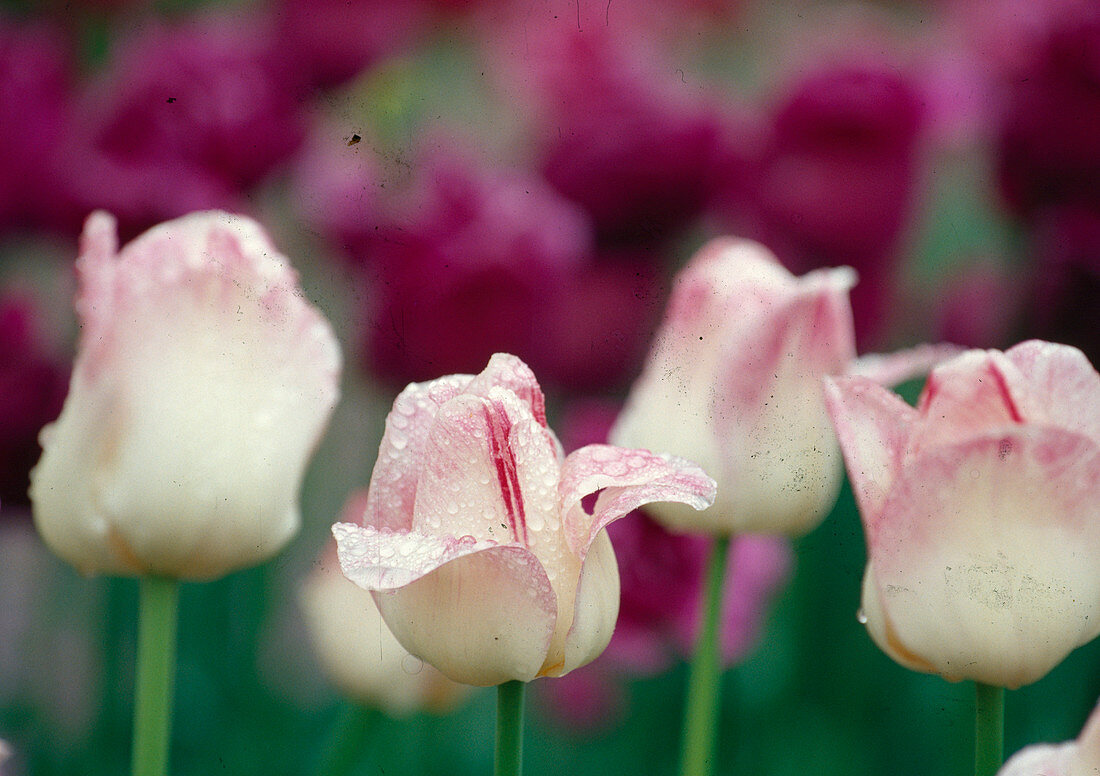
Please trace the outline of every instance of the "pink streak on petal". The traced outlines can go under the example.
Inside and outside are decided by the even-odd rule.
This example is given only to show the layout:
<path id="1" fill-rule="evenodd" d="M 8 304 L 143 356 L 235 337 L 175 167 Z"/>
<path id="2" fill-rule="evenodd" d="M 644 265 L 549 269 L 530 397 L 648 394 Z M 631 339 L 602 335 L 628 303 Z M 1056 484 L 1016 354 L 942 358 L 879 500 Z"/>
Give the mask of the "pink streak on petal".
<path id="1" fill-rule="evenodd" d="M 510 354 L 496 353 L 491 357 L 487 367 L 468 385 L 467 392 L 488 398 L 490 389 L 495 386 L 503 387 L 511 391 L 529 406 L 536 420 L 543 426 L 547 426 L 544 396 L 532 370 L 519 358 Z"/>
<path id="2" fill-rule="evenodd" d="M 361 523 L 380 529 L 405 530 L 411 528 L 418 483 L 423 463 L 423 454 L 430 430 L 440 407 L 463 391 L 473 378 L 469 375 L 452 375 L 429 382 L 410 384 L 397 398 L 386 420 L 386 427 L 370 482 L 369 494 Z"/>
<path id="3" fill-rule="evenodd" d="M 1026 380 L 1016 366 L 1001 353 L 994 351 L 969 351 L 934 370 L 929 377 L 917 407 L 923 421 L 915 431 L 912 443 L 915 452 L 929 446 L 951 443 L 965 436 L 1008 427 L 1025 422 L 1026 413 L 1021 412 L 1020 401 L 1027 401 Z"/>
<path id="4" fill-rule="evenodd" d="M 669 501 L 687 504 L 699 511 L 713 504 L 717 484 L 696 465 L 683 459 L 642 450 L 630 450 L 607 445 L 589 445 L 570 454 L 563 464 L 559 494 L 566 540 L 571 550 L 582 558 L 597 534 L 610 523 L 642 505 L 658 501 Z M 591 514 L 586 513 L 582 505 L 582 498 L 600 490 Z"/>
<path id="5" fill-rule="evenodd" d="M 518 481 L 515 456 L 508 442 L 511 429 L 511 423 L 503 406 L 495 405 L 492 412 L 487 403 L 482 408 L 488 431 L 491 457 L 495 466 L 502 499 L 508 516 L 509 525 L 514 539 L 525 546 L 529 545 L 522 492 Z"/>

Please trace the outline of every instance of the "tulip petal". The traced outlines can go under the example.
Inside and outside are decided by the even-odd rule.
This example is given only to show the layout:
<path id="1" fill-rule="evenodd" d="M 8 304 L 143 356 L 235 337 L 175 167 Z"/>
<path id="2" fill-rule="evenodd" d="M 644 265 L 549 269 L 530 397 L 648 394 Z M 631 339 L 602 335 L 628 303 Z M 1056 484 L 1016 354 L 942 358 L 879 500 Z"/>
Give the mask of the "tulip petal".
<path id="1" fill-rule="evenodd" d="M 848 375 L 866 377 L 881 385 L 889 387 L 923 376 L 934 367 L 963 353 L 964 349 L 952 344 L 922 344 L 915 347 L 901 350 L 886 354 L 866 354 L 855 359 L 850 365 L 847 371 Z"/>
<path id="2" fill-rule="evenodd" d="M 696 510 L 704 510 L 713 503 L 716 492 L 716 483 L 694 463 L 674 456 L 655 454 L 646 450 L 631 450 L 605 445 L 589 445 L 570 454 L 564 462 L 559 490 L 566 540 L 572 551 L 582 559 L 597 535 L 611 522 L 648 503 L 670 501 L 685 504 Z M 599 492 L 590 514 L 582 505 L 583 497 Z"/>
<path id="3" fill-rule="evenodd" d="M 527 364 L 514 355 L 503 353 L 496 353 L 490 359 L 485 369 L 471 382 L 465 391 L 488 398 L 491 387 L 500 387 L 509 390 L 527 404 L 536 421 L 542 426 L 546 426 L 545 398 L 534 374 Z"/>
<path id="4" fill-rule="evenodd" d="M 420 475 L 413 512 L 413 525 L 420 531 L 459 535 L 468 534 L 481 538 L 530 546 L 530 531 L 540 528 L 546 518 L 545 511 L 532 510 L 527 503 L 530 495 L 524 487 L 521 471 L 534 468 L 540 481 L 551 478 L 555 483 L 558 472 L 557 450 L 543 433 L 545 444 L 516 447 L 511 440 L 517 429 L 527 424 L 543 429 L 532 416 L 528 405 L 507 389 L 495 387 L 489 391 L 490 399 L 466 392 L 440 408 L 423 446 Z"/>
<path id="5" fill-rule="evenodd" d="M 585 556 L 576 591 L 570 627 L 563 646 L 562 661 L 559 666 L 543 666 L 543 675 L 560 676 L 588 663 L 600 655 L 607 646 L 615 629 L 620 604 L 620 581 L 617 563 L 611 543 L 606 531 L 600 531 L 592 542 Z M 556 657 L 551 653 L 547 659 L 548 663 Z"/>
<path id="6" fill-rule="evenodd" d="M 898 396 L 867 377 L 826 377 L 824 381 L 826 402 L 843 454 L 852 486 L 868 536 L 874 534 L 882 507 L 901 469 L 913 423 L 919 414 Z"/>
<path id="7" fill-rule="evenodd" d="M 297 495 L 305 464 L 336 401 L 340 354 L 330 326 L 302 297 L 295 273 L 254 221 L 224 213 L 204 211 L 150 229 L 116 254 L 115 221 L 103 212 L 89 217 L 77 266 L 81 287 L 77 305 L 82 325 L 81 343 L 68 399 L 57 423 L 43 432 L 44 452 L 31 485 L 37 526 L 50 547 L 83 571 L 206 579 L 264 560 L 279 550 L 299 526 Z"/>
<path id="8" fill-rule="evenodd" d="M 1074 433 L 1050 428 L 1026 426 L 931 449 L 911 460 L 896 481 L 882 511 L 891 515 L 869 534 L 869 549 L 879 601 L 898 644 L 948 679 L 970 679 L 1013 688 L 1040 678 L 1074 648 L 1100 634 L 1100 582 L 1094 571 L 1100 563 L 1100 504 L 1094 499 L 1095 483 L 1100 480 L 1100 449 L 1095 442 Z M 891 646 L 878 642 L 891 655 Z"/>
<path id="9" fill-rule="evenodd" d="M 513 679 L 530 680 L 536 676 L 545 660 L 557 614 L 557 601 L 544 568 L 530 551 L 518 546 L 464 538 L 428 536 L 416 533 L 388 533 L 340 522 L 334 526 L 341 566 L 346 576 L 360 586 L 378 592 L 375 597 L 384 618 L 400 643 L 412 654 L 426 660 L 455 681 L 486 686 Z"/>
<path id="10" fill-rule="evenodd" d="M 381 529 L 406 530 L 412 527 L 412 518 L 422 456 L 433 421 L 440 407 L 463 391 L 474 378 L 470 375 L 450 375 L 430 382 L 409 384 L 398 396 L 386 420 L 385 429 L 372 475 L 362 523 Z"/>
<path id="11" fill-rule="evenodd" d="M 1005 352 L 1005 356 L 1027 377 L 1027 388 L 1020 391 L 1023 411 L 1028 418 L 1073 430 L 1095 439 L 1100 439 L 1100 414 L 1096 411 L 1100 404 L 1100 376 L 1080 350 L 1070 346 L 1033 340 L 1018 345 Z M 1057 401 L 1050 401 L 1051 396 L 1057 396 Z"/>

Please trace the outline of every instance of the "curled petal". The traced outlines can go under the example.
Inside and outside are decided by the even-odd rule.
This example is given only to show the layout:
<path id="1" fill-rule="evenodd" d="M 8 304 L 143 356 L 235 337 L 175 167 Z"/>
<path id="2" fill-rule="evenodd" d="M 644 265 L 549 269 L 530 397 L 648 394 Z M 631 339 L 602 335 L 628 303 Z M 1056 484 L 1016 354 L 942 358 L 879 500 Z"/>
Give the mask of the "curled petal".
<path id="1" fill-rule="evenodd" d="M 559 490 L 561 509 L 567 543 L 573 552 L 582 558 L 596 537 L 608 524 L 640 506 L 650 503 L 671 501 L 685 504 L 696 510 L 704 510 L 713 503 L 717 487 L 715 481 L 693 463 L 673 456 L 655 454 L 645 450 L 629 450 L 606 445 L 589 445 L 570 454 L 564 462 Z M 590 513 L 582 505 L 583 497 L 600 492 Z"/>
<path id="2" fill-rule="evenodd" d="M 825 382 L 826 401 L 843 453 L 852 485 L 868 534 L 872 535 L 882 507 L 902 466 L 912 426 L 919 414 L 898 396 L 867 377 L 826 377 Z"/>
<path id="3" fill-rule="evenodd" d="M 871 635 L 892 656 L 900 648 L 947 679 L 969 679 L 1014 688 L 1043 676 L 1072 649 L 1100 634 L 1100 581 L 1094 572 L 1100 563 L 1100 506 L 1095 499 L 1095 482 L 1100 481 L 1100 446 L 1074 433 L 1042 427 L 1025 427 L 934 449 L 911 462 L 896 482 L 883 510 L 889 514 L 867 538 L 875 590 L 863 599 Z M 888 628 L 870 623 L 878 611 L 888 618 Z"/>
<path id="4" fill-rule="evenodd" d="M 866 354 L 855 359 L 849 366 L 847 375 L 864 377 L 884 386 L 891 387 L 924 375 L 931 369 L 963 352 L 963 348 L 949 344 L 924 344 L 914 347 L 886 354 Z"/>

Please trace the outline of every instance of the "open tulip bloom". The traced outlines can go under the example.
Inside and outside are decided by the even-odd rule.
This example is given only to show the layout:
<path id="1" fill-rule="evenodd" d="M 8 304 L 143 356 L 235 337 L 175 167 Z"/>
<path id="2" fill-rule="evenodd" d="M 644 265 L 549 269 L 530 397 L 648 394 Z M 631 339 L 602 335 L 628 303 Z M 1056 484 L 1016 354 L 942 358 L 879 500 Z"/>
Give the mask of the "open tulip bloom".
<path id="1" fill-rule="evenodd" d="M 100 211 L 88 217 L 76 266 L 80 287 L 76 305 L 82 331 L 69 392 L 59 419 L 42 431 L 43 456 L 32 474 L 31 496 L 36 527 L 49 548 L 83 572 L 142 577 L 134 756 L 134 774 L 160 774 L 166 770 L 178 579 L 212 579 L 271 558 L 297 531 L 300 521 L 297 497 L 305 466 L 337 401 L 340 353 L 329 323 L 304 300 L 294 271 L 255 221 L 221 212 L 195 213 L 155 227 L 119 250 L 114 218 Z"/>
<path id="2" fill-rule="evenodd" d="M 403 646 L 458 682 L 512 687 L 541 676 L 560 676 L 598 657 L 609 641 L 618 613 L 619 581 L 615 557 L 604 527 L 637 507 L 658 500 L 676 500 L 702 510 L 714 500 L 715 484 L 698 466 L 670 456 L 592 444 L 566 456 L 546 421 L 543 395 L 529 367 L 511 355 L 496 354 L 480 375 L 453 375 L 405 388 L 389 415 L 360 523 L 339 523 L 333 526 L 343 573 L 363 588 L 373 590 L 384 619 Z"/>
<path id="3" fill-rule="evenodd" d="M 675 503 L 656 505 L 646 510 L 673 531 L 706 533 L 716 537 L 705 595 L 705 618 L 689 683 L 683 774 L 707 774 L 713 746 L 719 666 L 715 644 L 726 548 L 733 533 L 761 533 L 798 537 L 814 529 L 834 506 L 843 477 L 839 446 L 826 409 L 822 377 L 860 371 L 884 382 L 898 382 L 927 369 L 947 352 L 943 347 L 925 346 L 891 355 L 856 358 L 855 332 L 849 292 L 856 282 L 855 271 L 846 267 L 816 270 L 798 278 L 790 273 L 765 246 L 746 239 L 718 238 L 705 245 L 677 277 L 669 307 L 644 369 L 610 435 L 614 443 L 648 448 L 697 460 L 719 482 L 717 500 L 711 509 L 695 514 Z"/>
<path id="4" fill-rule="evenodd" d="M 874 641 L 901 665 L 954 680 L 971 679 L 979 683 L 979 695 L 999 707 L 1002 687 L 1014 688 L 1040 679 L 1073 649 L 1100 634 L 1100 375 L 1079 350 L 1066 346 L 1030 340 L 1007 351 L 969 351 L 933 370 L 916 409 L 869 379 L 843 376 L 827 381 L 827 397 L 863 521 L 869 557 L 863 585 L 862 616 Z"/>

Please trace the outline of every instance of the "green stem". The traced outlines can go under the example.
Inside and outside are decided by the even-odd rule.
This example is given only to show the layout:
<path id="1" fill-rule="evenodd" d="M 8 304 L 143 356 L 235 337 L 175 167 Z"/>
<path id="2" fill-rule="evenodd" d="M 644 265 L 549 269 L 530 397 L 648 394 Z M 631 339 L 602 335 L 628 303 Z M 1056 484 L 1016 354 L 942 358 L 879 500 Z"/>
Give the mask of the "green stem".
<path id="1" fill-rule="evenodd" d="M 177 580 L 158 577 L 144 577 L 139 580 L 139 618 L 132 769 L 133 776 L 165 776 L 167 769 L 171 721 L 173 680 L 174 676 L 179 585 Z"/>
<path id="2" fill-rule="evenodd" d="M 704 592 L 704 619 L 689 674 L 682 745 L 681 776 L 706 776 L 712 772 L 711 763 L 714 755 L 719 701 L 720 667 L 719 628 L 723 588 L 731 537 L 717 537 L 713 540 L 707 567 Z"/>
<path id="3" fill-rule="evenodd" d="M 1004 713 L 1004 688 L 998 686 L 976 683 L 976 709 L 975 776 L 993 776 L 1003 764 Z"/>
<path id="4" fill-rule="evenodd" d="M 362 759 L 362 755 L 371 736 L 377 726 L 379 714 L 375 709 L 356 703 L 348 703 L 337 721 L 326 747 L 317 772 L 320 776 L 342 776 L 352 772 Z"/>
<path id="5" fill-rule="evenodd" d="M 498 686 L 498 701 L 494 766 L 495 776 L 522 776 L 522 762 L 525 683 L 520 681 L 512 680 Z"/>

